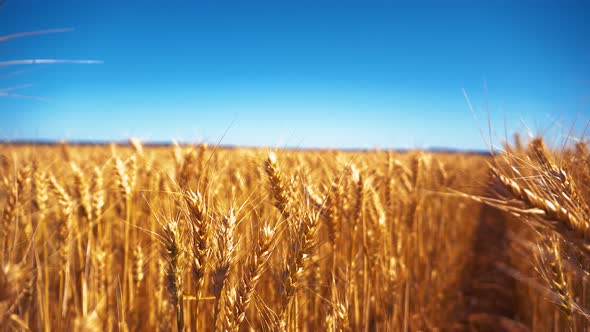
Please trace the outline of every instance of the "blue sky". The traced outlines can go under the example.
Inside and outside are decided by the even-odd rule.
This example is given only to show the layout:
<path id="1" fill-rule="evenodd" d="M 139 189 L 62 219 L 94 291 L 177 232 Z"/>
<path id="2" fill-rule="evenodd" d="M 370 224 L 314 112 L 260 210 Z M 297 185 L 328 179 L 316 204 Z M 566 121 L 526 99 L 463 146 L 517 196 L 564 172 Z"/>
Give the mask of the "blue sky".
<path id="1" fill-rule="evenodd" d="M 0 61 L 35 58 L 50 59 L 96 59 L 104 62 L 97 65 L 66 64 L 15 66 L 0 66 L 0 89 L 29 84 L 33 86 L 15 92 L 49 99 L 45 101 L 0 96 L 0 139 L 120 140 L 132 136 L 148 141 L 220 141 L 227 144 L 301 147 L 398 148 L 443 146 L 464 149 L 486 148 L 478 130 L 487 131 L 487 110 L 498 139 L 507 131 L 543 132 L 548 127 L 559 139 L 573 126 L 580 133 L 590 117 L 590 28 L 587 22 L 590 1 L 420 1 L 360 0 L 190 1 L 186 0 L 140 1 L 9 0 L 0 10 L 0 35 L 41 29 L 74 28 L 71 32 L 19 38 L 0 42 Z M 479 120 L 474 120 L 462 91 L 466 90 Z"/>

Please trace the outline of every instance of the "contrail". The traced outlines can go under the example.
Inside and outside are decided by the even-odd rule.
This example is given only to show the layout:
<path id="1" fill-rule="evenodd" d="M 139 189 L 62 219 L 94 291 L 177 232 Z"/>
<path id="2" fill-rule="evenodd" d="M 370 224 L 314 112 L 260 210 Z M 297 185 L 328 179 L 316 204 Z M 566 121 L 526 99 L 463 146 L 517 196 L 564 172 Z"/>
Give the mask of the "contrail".
<path id="1" fill-rule="evenodd" d="M 7 97 L 23 99 L 31 99 L 45 102 L 50 101 L 49 99 L 41 97 L 36 96 L 11 93 L 11 91 L 13 91 L 28 88 L 32 86 L 32 84 L 23 84 L 25 85 L 21 85 L 5 88 L 0 89 L 0 97 Z"/>
<path id="2" fill-rule="evenodd" d="M 104 61 L 94 60 L 73 60 L 51 59 L 23 59 L 19 60 L 0 61 L 0 67 L 18 65 L 24 65 L 47 64 L 59 64 L 63 63 L 76 64 L 102 64 Z"/>
<path id="3" fill-rule="evenodd" d="M 5 93 L 11 91 L 27 88 L 31 87 L 33 85 L 31 84 L 26 84 L 22 85 L 5 88 L 0 89 L 0 94 Z"/>
<path id="4" fill-rule="evenodd" d="M 30 36 L 47 34 L 56 33 L 69 32 L 75 30 L 72 28 L 60 28 L 58 29 L 52 29 L 40 30 L 25 32 L 16 33 L 3 36 L 0 36 L 0 42 L 4 42 L 4 41 L 17 38 Z"/>

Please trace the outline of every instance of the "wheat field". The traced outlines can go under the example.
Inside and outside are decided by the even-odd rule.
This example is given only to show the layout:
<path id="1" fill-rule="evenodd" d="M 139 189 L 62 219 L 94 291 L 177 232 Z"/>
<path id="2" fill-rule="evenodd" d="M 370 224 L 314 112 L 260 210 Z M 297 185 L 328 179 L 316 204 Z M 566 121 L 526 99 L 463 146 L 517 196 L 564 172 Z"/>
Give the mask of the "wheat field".
<path id="1" fill-rule="evenodd" d="M 329 150 L 307 151 L 216 147 L 203 144 L 191 146 L 145 146 L 134 138 L 127 144 L 104 146 L 2 144 L 0 148 L 0 209 L 0 331 L 586 331 L 590 326 L 586 308 L 590 307 L 589 278 L 590 263 L 589 154 L 584 143 L 551 149 L 539 137 L 526 142 L 516 139 L 514 145 L 495 155 L 376 151 L 357 152 Z"/>

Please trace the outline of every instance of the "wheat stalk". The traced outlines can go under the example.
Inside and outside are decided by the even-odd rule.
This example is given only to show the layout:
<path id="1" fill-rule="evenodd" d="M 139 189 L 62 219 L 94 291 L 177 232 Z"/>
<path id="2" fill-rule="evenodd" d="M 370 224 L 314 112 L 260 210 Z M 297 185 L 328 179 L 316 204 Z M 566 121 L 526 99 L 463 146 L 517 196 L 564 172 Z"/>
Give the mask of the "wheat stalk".
<path id="1" fill-rule="evenodd" d="M 301 283 L 304 275 L 306 265 L 309 261 L 315 247 L 315 239 L 317 227 L 317 215 L 306 214 L 300 217 L 298 228 L 295 233 L 297 235 L 293 242 L 292 242 L 286 267 L 283 273 L 281 294 L 280 309 L 278 319 L 274 327 L 282 331 L 287 331 L 287 315 L 289 307 L 295 296 L 298 289 L 302 287 Z"/>
<path id="2" fill-rule="evenodd" d="M 196 295 L 195 316 L 195 323 L 198 324 L 199 310 L 198 312 L 201 290 L 205 281 L 206 265 L 210 251 L 209 245 L 210 229 L 210 219 L 207 213 L 207 207 L 200 194 L 188 190 L 185 195 L 185 199 L 188 209 L 188 217 L 191 234 L 190 248 L 191 250 L 191 268 Z M 196 325 L 195 329 L 198 329 L 198 325 Z"/>
<path id="3" fill-rule="evenodd" d="M 176 312 L 176 325 L 178 331 L 184 331 L 183 289 L 184 257 L 183 252 L 182 241 L 178 221 L 172 220 L 163 226 L 162 233 L 162 237 L 164 249 L 164 257 L 167 263 L 166 272 L 166 284 L 171 303 Z"/>
<path id="4" fill-rule="evenodd" d="M 213 257 L 214 257 L 215 265 L 212 274 L 212 283 L 211 287 L 215 300 L 213 321 L 217 330 L 221 324 L 219 321 L 219 315 L 222 310 L 222 292 L 229 279 L 230 270 L 232 265 L 236 248 L 234 241 L 234 232 L 236 225 L 236 219 L 232 211 L 227 215 L 223 216 L 217 226 L 218 228 L 214 237 L 216 245 Z"/>
<path id="5" fill-rule="evenodd" d="M 265 266 L 271 254 L 271 247 L 274 231 L 269 225 L 264 225 L 259 233 L 257 242 L 253 252 L 249 257 L 244 271 L 236 289 L 231 289 L 227 296 L 226 309 L 223 331 L 238 331 L 240 326 L 244 319 L 249 304 L 257 284 L 261 276 Z"/>

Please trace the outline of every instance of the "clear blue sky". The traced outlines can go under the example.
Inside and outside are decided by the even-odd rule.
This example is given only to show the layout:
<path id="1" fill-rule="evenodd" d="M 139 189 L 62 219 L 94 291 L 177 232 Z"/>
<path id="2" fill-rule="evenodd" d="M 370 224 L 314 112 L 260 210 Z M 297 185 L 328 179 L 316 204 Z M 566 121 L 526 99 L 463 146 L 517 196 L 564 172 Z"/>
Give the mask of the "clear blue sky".
<path id="1" fill-rule="evenodd" d="M 575 121 L 579 132 L 590 118 L 590 0 L 545 1 L 436 1 L 348 0 L 201 1 L 177 0 L 70 1 L 10 0 L 0 10 L 0 35 L 42 29 L 75 27 L 73 32 L 19 38 L 0 42 L 0 61 L 19 59 L 93 59 L 105 61 L 98 65 L 61 64 L 0 67 L 0 90 L 29 83 L 33 86 L 13 92 L 44 98 L 49 101 L 0 97 L 0 140 L 27 139 L 120 140 L 132 136 L 149 141 L 218 141 L 229 127 L 223 143 L 231 144 L 302 147 L 423 147 L 440 146 L 467 149 L 486 148 L 478 129 L 487 132 L 486 85 L 492 123 L 498 137 L 515 130 L 541 131 L 549 125 L 554 131 L 566 132 Z M 466 90 L 480 120 L 474 121 L 461 90 Z"/>

